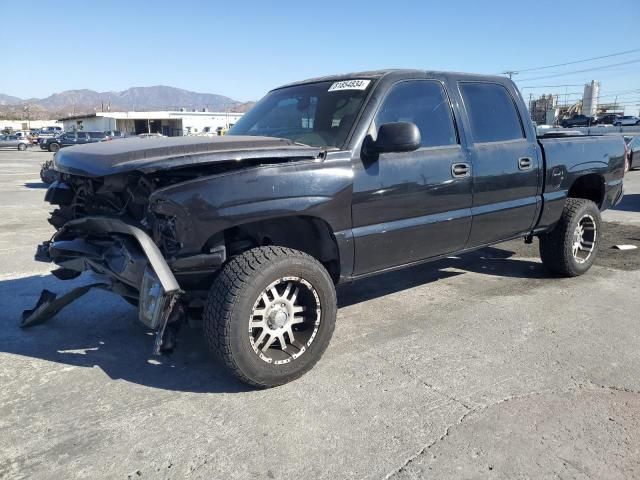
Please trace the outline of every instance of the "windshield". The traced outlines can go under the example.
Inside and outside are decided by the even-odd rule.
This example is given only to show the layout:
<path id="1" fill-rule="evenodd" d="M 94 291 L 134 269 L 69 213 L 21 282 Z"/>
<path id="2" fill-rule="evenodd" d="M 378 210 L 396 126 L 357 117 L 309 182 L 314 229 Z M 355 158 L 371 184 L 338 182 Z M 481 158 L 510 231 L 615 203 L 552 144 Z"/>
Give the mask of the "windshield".
<path id="1" fill-rule="evenodd" d="M 343 145 L 359 111 L 362 106 L 367 92 L 371 88 L 372 80 L 347 80 L 338 82 L 322 82 L 283 88 L 270 92 L 248 112 L 229 130 L 228 134 L 233 135 L 265 136 L 291 139 L 295 142 L 317 147 L 339 147 Z"/>

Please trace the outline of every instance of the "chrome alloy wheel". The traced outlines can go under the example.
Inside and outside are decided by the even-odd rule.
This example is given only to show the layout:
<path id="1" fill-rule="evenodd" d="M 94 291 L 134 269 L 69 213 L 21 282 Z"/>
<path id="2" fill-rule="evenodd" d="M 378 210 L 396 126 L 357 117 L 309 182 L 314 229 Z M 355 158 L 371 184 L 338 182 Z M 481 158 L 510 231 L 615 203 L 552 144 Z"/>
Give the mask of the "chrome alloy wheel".
<path id="1" fill-rule="evenodd" d="M 590 258 L 595 248 L 597 235 L 595 219 L 590 215 L 584 215 L 579 221 L 574 231 L 572 250 L 574 259 L 579 263 L 584 263 Z"/>
<path id="2" fill-rule="evenodd" d="M 254 304 L 249 321 L 249 340 L 254 351 L 263 361 L 277 365 L 288 363 L 302 355 L 309 347 L 313 341 L 319 329 L 321 318 L 320 300 L 316 291 L 310 283 L 300 277 L 284 277 L 272 283 L 263 291 Z"/>

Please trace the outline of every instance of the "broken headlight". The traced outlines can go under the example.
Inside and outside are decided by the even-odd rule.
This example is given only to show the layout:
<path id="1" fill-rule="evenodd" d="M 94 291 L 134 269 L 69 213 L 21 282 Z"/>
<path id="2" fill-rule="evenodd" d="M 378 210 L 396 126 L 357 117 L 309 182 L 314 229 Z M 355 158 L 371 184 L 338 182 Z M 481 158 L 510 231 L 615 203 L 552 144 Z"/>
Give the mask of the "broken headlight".
<path id="1" fill-rule="evenodd" d="M 156 329 L 160 324 L 166 301 L 166 296 L 163 288 L 157 276 L 151 267 L 147 266 L 144 273 L 140 289 L 139 304 L 139 317 L 140 321 L 152 329 Z"/>

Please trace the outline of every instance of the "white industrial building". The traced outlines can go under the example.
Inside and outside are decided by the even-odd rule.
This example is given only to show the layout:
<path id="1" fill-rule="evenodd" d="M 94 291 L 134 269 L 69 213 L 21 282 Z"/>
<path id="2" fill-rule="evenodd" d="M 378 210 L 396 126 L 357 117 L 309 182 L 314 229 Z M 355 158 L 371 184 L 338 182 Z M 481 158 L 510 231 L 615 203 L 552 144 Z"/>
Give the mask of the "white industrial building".
<path id="1" fill-rule="evenodd" d="M 62 127 L 62 123 L 55 120 L 0 120 L 0 131 L 6 129 L 10 129 L 16 131 L 24 130 L 37 129 L 53 126 L 58 126 Z"/>
<path id="2" fill-rule="evenodd" d="M 158 133 L 168 136 L 177 136 L 207 133 L 214 133 L 221 130 L 225 130 L 237 122 L 243 114 L 232 112 L 184 111 L 163 111 L 143 112 L 133 111 L 131 112 L 99 112 L 88 114 L 74 115 L 59 119 L 63 126 L 65 131 L 81 130 L 88 131 L 100 131 L 117 130 L 129 135 L 135 135 L 143 133 Z"/>

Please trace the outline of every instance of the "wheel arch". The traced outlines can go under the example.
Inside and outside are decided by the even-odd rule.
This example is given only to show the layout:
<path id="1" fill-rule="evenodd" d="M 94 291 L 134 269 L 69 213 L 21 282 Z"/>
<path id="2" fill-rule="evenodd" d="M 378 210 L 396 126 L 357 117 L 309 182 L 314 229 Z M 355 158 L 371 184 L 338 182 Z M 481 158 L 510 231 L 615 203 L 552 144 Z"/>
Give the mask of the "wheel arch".
<path id="1" fill-rule="evenodd" d="M 307 215 L 276 216 L 268 219 L 237 224 L 211 236 L 207 242 L 207 247 L 216 243 L 224 242 L 228 257 L 240 254 L 252 248 L 273 245 L 290 248 L 301 251 L 315 258 L 322 263 L 335 283 L 339 281 L 341 273 L 341 257 L 339 243 L 332 227 L 326 220 L 317 216 Z"/>
<path id="2" fill-rule="evenodd" d="M 567 196 L 570 198 L 580 198 L 593 201 L 601 209 L 605 195 L 605 180 L 602 174 L 594 173 L 589 173 L 576 178 L 569 188 Z"/>

